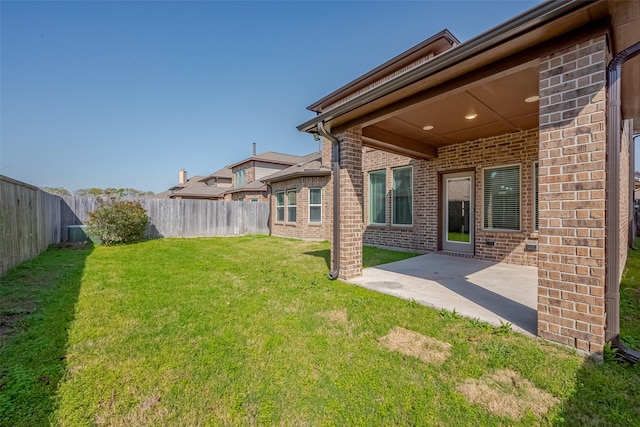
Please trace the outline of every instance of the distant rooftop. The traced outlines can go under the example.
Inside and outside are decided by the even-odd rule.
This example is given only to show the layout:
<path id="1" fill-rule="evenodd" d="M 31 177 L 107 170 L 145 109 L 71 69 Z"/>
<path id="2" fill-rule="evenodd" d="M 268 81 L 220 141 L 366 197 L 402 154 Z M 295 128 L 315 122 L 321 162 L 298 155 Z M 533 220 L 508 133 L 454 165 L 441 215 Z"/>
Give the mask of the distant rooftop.
<path id="1" fill-rule="evenodd" d="M 263 153 L 257 154 L 243 160 L 230 165 L 227 167 L 232 168 L 247 162 L 252 161 L 260 161 L 270 163 L 280 164 L 285 165 L 292 165 L 300 162 L 303 158 L 303 156 L 292 155 L 288 154 L 273 152 L 265 152 Z"/>

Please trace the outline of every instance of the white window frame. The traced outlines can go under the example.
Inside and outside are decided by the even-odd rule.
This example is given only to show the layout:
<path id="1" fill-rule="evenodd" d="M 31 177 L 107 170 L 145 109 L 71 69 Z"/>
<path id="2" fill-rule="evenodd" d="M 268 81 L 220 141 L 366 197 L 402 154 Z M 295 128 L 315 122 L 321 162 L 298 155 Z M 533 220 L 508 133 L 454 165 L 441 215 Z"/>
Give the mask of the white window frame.
<path id="1" fill-rule="evenodd" d="M 297 189 L 288 189 L 285 193 L 285 203 L 286 209 L 285 222 L 291 224 L 295 224 L 297 221 Z M 294 209 L 295 207 L 296 216 L 295 220 L 291 221 L 289 217 L 289 209 L 293 207 Z M 292 205 L 289 204 L 289 193 L 293 193 L 295 194 L 296 204 Z"/>
<path id="2" fill-rule="evenodd" d="M 309 188 L 308 191 L 308 200 L 309 204 L 308 215 L 308 220 L 309 224 L 322 224 L 322 198 L 323 200 L 322 193 L 322 189 L 320 188 Z M 313 207 L 319 207 L 320 209 L 320 220 L 318 221 L 312 221 L 311 216 L 311 208 Z M 316 190 L 319 191 L 320 197 L 320 203 L 318 204 L 312 204 L 311 201 L 311 194 L 312 190 Z"/>
<path id="3" fill-rule="evenodd" d="M 369 171 L 368 191 L 369 201 L 369 211 L 368 220 L 370 225 L 375 225 L 380 226 L 388 224 L 387 223 L 387 171 L 386 169 L 381 169 L 377 170 Z M 383 201 L 384 211 L 383 215 L 384 219 L 384 222 L 372 222 L 372 197 L 371 178 L 373 174 L 378 174 L 380 173 L 384 173 L 384 182 Z"/>
<path id="4" fill-rule="evenodd" d="M 511 163 L 496 166 L 484 167 L 482 171 L 482 194 L 483 198 L 482 209 L 482 228 L 484 231 L 495 232 L 522 232 L 522 201 L 523 197 L 522 186 L 522 165 L 519 163 Z M 491 228 L 485 227 L 486 204 L 485 195 L 485 188 L 486 184 L 485 179 L 485 171 L 490 170 L 510 168 L 511 167 L 518 167 L 519 197 L 519 202 L 518 200 L 519 208 L 518 229 Z"/>
<path id="5" fill-rule="evenodd" d="M 285 221 L 286 215 L 286 192 L 284 191 L 278 191 L 274 194 L 276 194 L 276 222 L 277 222 L 281 223 Z M 278 205 L 278 194 L 282 194 L 283 195 L 282 200 L 282 205 Z M 278 219 L 278 208 L 282 208 L 282 219 Z"/>
<path id="6" fill-rule="evenodd" d="M 391 168 L 391 178 L 392 182 L 391 189 L 391 224 L 396 227 L 412 227 L 414 223 L 413 224 L 414 214 L 414 179 L 413 166 L 409 165 L 405 166 Z M 394 171 L 403 169 L 410 169 L 411 171 L 411 223 L 407 224 L 398 224 L 394 223 L 395 203 L 394 204 L 395 194 L 395 186 Z"/>

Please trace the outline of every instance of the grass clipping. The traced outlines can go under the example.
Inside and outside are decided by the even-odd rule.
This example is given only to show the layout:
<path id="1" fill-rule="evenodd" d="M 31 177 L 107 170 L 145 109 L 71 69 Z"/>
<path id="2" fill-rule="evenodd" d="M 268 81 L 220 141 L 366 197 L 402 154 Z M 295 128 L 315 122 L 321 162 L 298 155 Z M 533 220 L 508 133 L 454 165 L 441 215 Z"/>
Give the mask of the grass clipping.
<path id="1" fill-rule="evenodd" d="M 506 369 L 497 371 L 490 375 L 486 375 L 478 379 L 468 379 L 456 389 L 471 403 L 480 405 L 492 413 L 514 419 L 520 419 L 529 410 L 538 417 L 544 415 L 550 407 L 558 403 L 558 400 L 551 395 L 535 387 L 529 380 L 521 378 L 517 372 Z"/>
<path id="2" fill-rule="evenodd" d="M 418 358 L 424 362 L 429 363 L 443 363 L 450 355 L 451 344 L 428 337 L 413 331 L 408 330 L 401 327 L 395 327 L 385 336 L 378 339 L 378 342 L 390 350 L 398 352 L 402 354 Z"/>

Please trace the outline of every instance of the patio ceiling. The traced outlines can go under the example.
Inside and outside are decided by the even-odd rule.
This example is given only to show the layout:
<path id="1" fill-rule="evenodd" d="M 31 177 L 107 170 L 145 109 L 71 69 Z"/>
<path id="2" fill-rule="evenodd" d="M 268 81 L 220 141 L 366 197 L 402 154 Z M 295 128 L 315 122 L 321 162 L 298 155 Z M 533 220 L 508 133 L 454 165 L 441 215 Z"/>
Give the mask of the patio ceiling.
<path id="1" fill-rule="evenodd" d="M 447 145 L 509 132 L 532 128 L 538 126 L 538 101 L 528 102 L 524 100 L 538 94 L 539 70 L 535 61 L 460 88 L 425 100 L 363 125 L 363 144 L 377 148 L 389 149 L 388 145 L 393 145 L 422 158 L 436 157 L 437 148 Z"/>

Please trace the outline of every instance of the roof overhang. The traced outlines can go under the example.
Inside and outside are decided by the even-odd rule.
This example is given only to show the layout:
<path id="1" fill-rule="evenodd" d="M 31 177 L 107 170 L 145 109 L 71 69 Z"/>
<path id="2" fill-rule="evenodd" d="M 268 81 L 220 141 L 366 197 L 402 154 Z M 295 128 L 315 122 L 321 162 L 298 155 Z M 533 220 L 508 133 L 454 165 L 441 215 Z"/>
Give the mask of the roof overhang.
<path id="1" fill-rule="evenodd" d="M 309 177 L 318 177 L 327 176 L 331 175 L 331 169 L 316 169 L 314 170 L 297 170 L 290 173 L 284 174 L 277 176 L 270 176 L 263 179 L 260 181 L 267 183 L 280 182 L 296 178 Z"/>
<path id="2" fill-rule="evenodd" d="M 421 65 L 357 97 L 326 111 L 298 126 L 299 131 L 317 133 L 317 123 L 322 121 L 334 132 L 361 126 L 365 145 L 418 158 L 433 158 L 440 146 L 491 135 L 535 127 L 538 123 L 538 105 L 524 105 L 524 98 L 538 93 L 538 58 L 548 53 L 562 49 L 563 45 L 600 34 L 607 35 L 613 51 L 622 49 L 640 38 L 640 8 L 637 2 L 613 2 L 600 1 L 551 1 L 545 2 L 482 34 L 433 58 Z M 635 64 L 627 63 L 623 75 L 625 91 L 638 94 L 640 87 L 640 57 Z M 623 101 L 623 116 L 640 117 L 639 95 L 629 95 Z M 430 123 L 419 121 L 424 117 L 436 117 L 442 122 L 433 130 L 422 129 Z M 464 122 L 465 109 L 476 110 L 480 120 Z M 635 122 L 636 133 L 640 128 L 640 119 Z"/>

